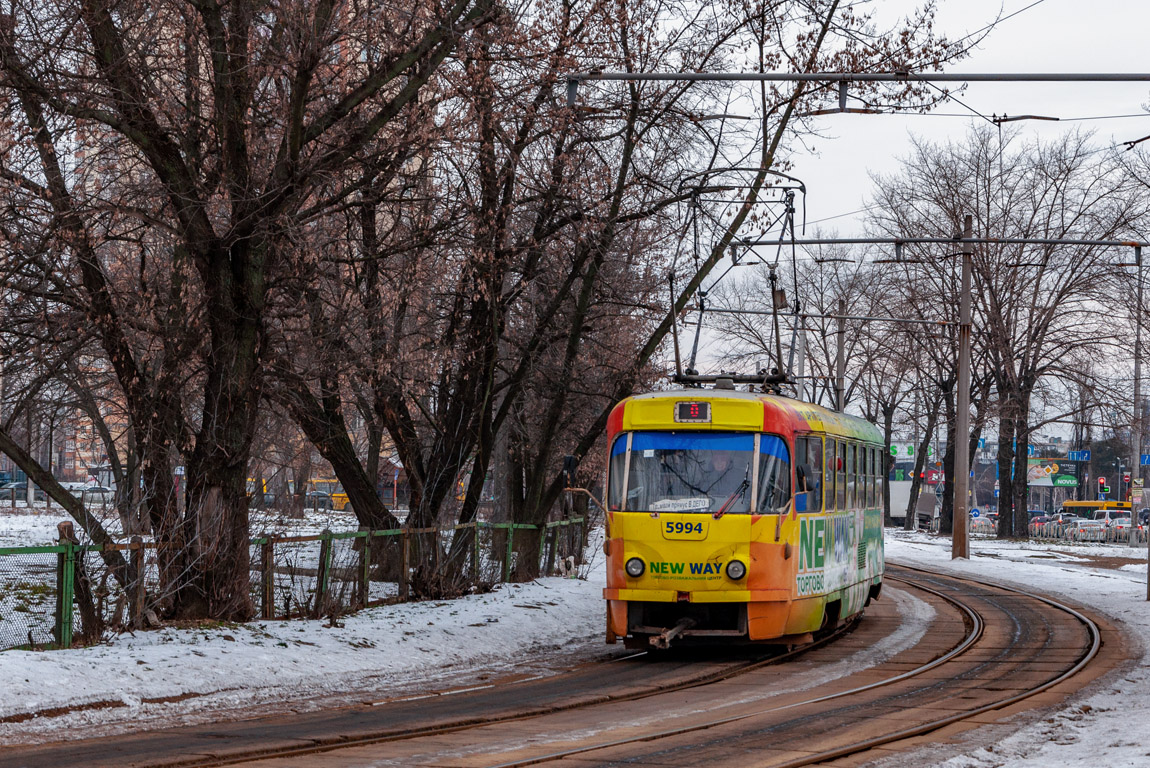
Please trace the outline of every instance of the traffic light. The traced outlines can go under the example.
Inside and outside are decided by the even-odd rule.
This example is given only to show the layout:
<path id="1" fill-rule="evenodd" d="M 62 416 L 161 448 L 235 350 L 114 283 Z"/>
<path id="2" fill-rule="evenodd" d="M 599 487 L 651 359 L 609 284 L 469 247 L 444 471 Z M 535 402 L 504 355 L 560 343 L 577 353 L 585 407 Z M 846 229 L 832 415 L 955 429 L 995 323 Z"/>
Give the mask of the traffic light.
<path id="1" fill-rule="evenodd" d="M 1105 495 L 1110 493 L 1110 487 L 1106 483 L 1106 477 L 1097 477 L 1098 487 L 1098 491 L 1100 495 Z"/>

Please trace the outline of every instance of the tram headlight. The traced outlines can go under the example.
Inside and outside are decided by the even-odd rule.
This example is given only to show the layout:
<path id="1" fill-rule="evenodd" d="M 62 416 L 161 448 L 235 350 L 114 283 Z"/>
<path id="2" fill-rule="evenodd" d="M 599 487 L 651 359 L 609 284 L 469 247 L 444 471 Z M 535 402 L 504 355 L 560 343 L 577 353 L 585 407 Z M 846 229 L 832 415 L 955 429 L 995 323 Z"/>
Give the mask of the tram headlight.
<path id="1" fill-rule="evenodd" d="M 729 578 L 736 581 L 741 580 L 746 574 L 746 566 L 741 560 L 731 560 L 726 567 L 726 573 Z"/>
<path id="2" fill-rule="evenodd" d="M 638 578 L 645 572 L 645 564 L 639 557 L 633 557 L 626 562 L 625 567 L 627 574 L 633 578 Z"/>

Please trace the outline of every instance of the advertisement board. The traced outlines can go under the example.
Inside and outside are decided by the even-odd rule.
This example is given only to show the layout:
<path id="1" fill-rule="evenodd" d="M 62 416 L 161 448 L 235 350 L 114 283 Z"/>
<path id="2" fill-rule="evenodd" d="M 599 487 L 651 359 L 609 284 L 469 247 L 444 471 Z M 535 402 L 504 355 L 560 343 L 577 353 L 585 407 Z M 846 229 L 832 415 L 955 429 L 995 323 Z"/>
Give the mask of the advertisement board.
<path id="1" fill-rule="evenodd" d="M 1032 458 L 1028 460 L 1027 483 L 1029 487 L 1078 487 L 1078 482 L 1076 474 L 1077 464 L 1064 458 Z"/>

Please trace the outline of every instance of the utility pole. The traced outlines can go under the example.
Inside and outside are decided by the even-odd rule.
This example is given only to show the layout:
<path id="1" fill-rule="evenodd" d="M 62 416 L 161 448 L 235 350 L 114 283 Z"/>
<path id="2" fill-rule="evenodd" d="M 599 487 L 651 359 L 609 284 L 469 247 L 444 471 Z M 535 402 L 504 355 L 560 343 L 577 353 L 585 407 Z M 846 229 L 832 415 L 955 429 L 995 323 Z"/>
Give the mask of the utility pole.
<path id="1" fill-rule="evenodd" d="M 846 325 L 846 303 L 844 299 L 840 299 L 838 303 L 836 366 L 835 391 L 836 395 L 836 411 L 843 412 L 845 404 L 845 347 Z"/>
<path id="2" fill-rule="evenodd" d="M 970 436 L 969 414 L 970 408 L 970 381 L 972 320 L 971 313 L 972 252 L 973 248 L 972 215 L 964 216 L 962 249 L 959 342 L 959 353 L 957 379 L 956 445 L 954 481 L 952 559 L 963 558 L 969 559 L 968 525 L 969 517 L 968 495 L 970 466 L 969 446 Z"/>
<path id="3" fill-rule="evenodd" d="M 1141 479 L 1142 423 L 1140 368 L 1141 360 L 1141 334 L 1143 306 L 1142 246 L 1134 246 L 1136 274 L 1136 290 L 1134 364 L 1134 400 L 1133 407 L 1131 475 L 1132 482 L 1131 499 L 1131 515 L 1130 536 L 1134 537 L 1140 517 L 1140 512 L 1143 496 L 1142 489 L 1138 490 L 1138 504 L 1134 504 L 1135 496 L 1133 484 Z M 1147 527 L 1147 560 L 1148 566 L 1146 600 L 1150 602 L 1150 525 Z"/>

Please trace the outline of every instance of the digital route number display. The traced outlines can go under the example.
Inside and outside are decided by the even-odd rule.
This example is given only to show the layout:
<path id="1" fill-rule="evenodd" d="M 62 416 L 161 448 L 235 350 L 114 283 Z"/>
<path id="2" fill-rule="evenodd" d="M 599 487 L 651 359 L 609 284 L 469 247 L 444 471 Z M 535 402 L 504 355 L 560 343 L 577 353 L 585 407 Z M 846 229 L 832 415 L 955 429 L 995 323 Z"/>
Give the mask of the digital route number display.
<path id="1" fill-rule="evenodd" d="M 711 423 L 711 417 L 710 402 L 677 402 L 675 408 L 675 421 L 681 423 Z"/>

